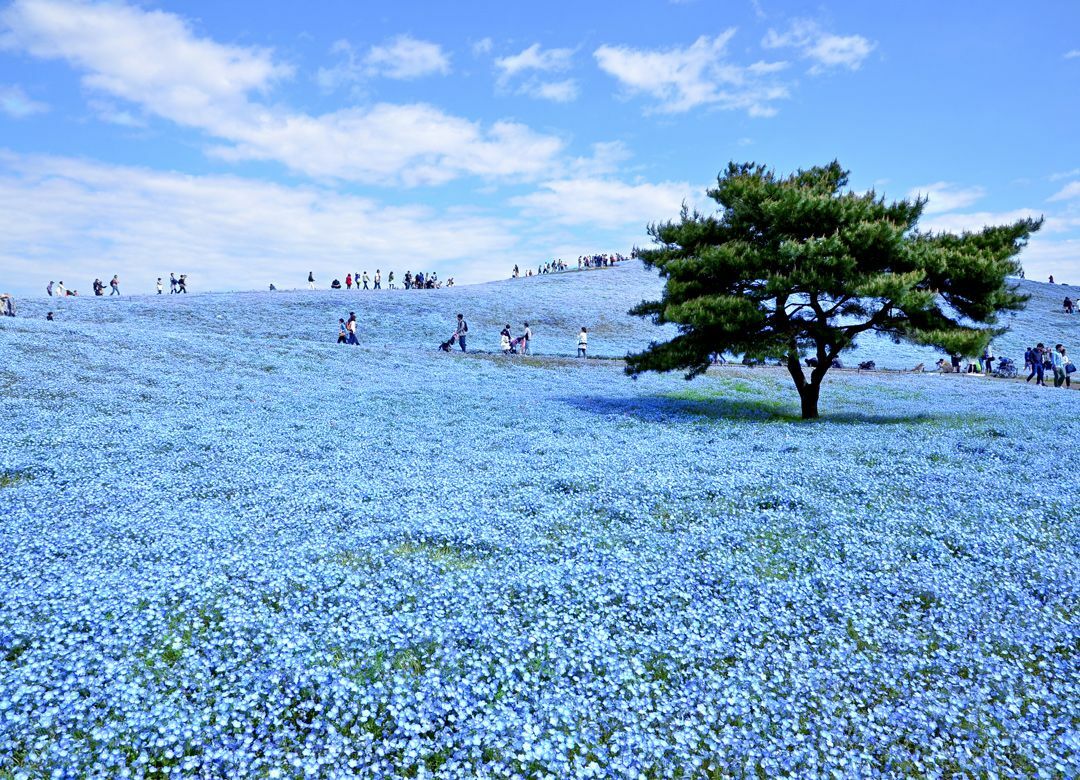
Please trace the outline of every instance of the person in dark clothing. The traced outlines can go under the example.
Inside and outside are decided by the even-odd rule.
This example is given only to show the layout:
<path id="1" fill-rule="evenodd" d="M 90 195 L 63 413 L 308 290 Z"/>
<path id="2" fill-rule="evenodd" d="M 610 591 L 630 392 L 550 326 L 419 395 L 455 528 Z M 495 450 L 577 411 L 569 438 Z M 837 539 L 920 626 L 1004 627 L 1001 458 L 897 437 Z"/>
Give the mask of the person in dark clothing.
<path id="1" fill-rule="evenodd" d="M 1036 385 L 1045 386 L 1045 370 L 1044 361 L 1046 353 L 1043 343 L 1038 343 L 1032 352 L 1032 370 L 1026 381 L 1030 381 L 1033 377 L 1037 377 Z"/>
<path id="2" fill-rule="evenodd" d="M 954 374 L 955 373 L 961 373 L 961 356 L 958 354 L 953 354 L 950 356 Z"/>

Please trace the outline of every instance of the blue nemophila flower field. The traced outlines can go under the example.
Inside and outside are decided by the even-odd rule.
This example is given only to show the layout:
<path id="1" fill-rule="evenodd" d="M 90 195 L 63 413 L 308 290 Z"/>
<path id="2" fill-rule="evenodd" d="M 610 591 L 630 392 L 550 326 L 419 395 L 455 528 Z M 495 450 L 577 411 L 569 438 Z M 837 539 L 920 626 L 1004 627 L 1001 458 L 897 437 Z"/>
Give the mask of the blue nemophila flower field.
<path id="1" fill-rule="evenodd" d="M 1078 395 L 971 377 L 835 373 L 823 393 L 824 420 L 804 424 L 787 375 L 772 369 L 721 368 L 690 384 L 675 376 L 626 379 L 617 360 L 573 360 L 578 329 L 589 326 L 591 353 L 615 357 L 663 335 L 623 312 L 655 291 L 656 279 L 633 267 L 448 290 L 375 294 L 316 292 L 62 301 L 55 322 L 44 321 L 44 302 L 22 301 L 20 318 L 0 323 L 0 509 L 0 777 L 871 777 L 1073 777 L 1080 773 L 1080 528 L 1075 521 L 1080 474 L 1073 461 Z M 529 319 L 536 334 L 534 357 L 498 356 L 499 329 Z M 459 310 L 469 320 L 471 356 L 438 352 Z M 915 363 L 903 348 L 869 343 L 859 352 L 882 366 Z M 337 318 L 352 309 L 359 315 L 361 347 L 336 346 Z M 1053 327 L 1065 333 L 1072 323 L 1035 311 Z M 1042 333 L 1019 332 L 1006 339 L 1047 340 Z"/>

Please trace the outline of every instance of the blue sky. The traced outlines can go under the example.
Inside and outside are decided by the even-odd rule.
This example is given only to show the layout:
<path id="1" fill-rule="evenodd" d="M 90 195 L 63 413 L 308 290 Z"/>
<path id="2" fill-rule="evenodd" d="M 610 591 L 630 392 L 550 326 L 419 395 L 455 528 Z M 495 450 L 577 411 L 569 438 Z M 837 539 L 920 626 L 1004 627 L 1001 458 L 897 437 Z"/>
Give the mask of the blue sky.
<path id="1" fill-rule="evenodd" d="M 541 3 L 172 2 L 139 4 L 22 0 L 0 4 L 0 290 L 38 295 L 50 279 L 89 293 L 91 280 L 120 274 L 127 292 L 149 292 L 155 277 L 188 272 L 194 291 L 300 286 L 310 269 L 324 282 L 349 271 L 432 270 L 466 283 L 501 278 L 513 267 L 648 244 L 645 224 L 675 216 L 682 202 L 705 207 L 703 192 L 729 160 L 763 162 L 782 172 L 839 159 L 857 189 L 875 188 L 890 198 L 929 194 L 924 227 L 957 231 L 1042 213 L 1047 223 L 1023 255 L 1029 277 L 1080 283 L 1080 7 L 1076 2 L 990 3 L 723 2 Z"/>

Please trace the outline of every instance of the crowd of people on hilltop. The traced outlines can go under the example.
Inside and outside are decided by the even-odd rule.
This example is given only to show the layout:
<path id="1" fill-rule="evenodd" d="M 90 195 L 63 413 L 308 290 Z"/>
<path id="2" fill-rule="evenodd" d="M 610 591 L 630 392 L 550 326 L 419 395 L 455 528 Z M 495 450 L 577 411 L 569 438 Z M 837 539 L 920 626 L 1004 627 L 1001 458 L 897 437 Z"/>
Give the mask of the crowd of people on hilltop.
<path id="1" fill-rule="evenodd" d="M 582 255 L 577 258 L 577 270 L 584 270 L 590 268 L 601 268 L 612 267 L 628 259 L 619 253 L 609 254 Z M 517 263 L 513 266 L 511 278 L 527 277 L 569 271 L 573 268 L 560 258 L 539 264 L 535 273 L 530 269 L 526 269 L 523 273 Z"/>
<path id="2" fill-rule="evenodd" d="M 383 290 L 383 278 L 381 269 L 376 269 L 373 276 L 366 271 L 346 274 L 343 284 L 339 278 L 331 279 L 330 290 Z M 454 286 L 454 278 L 450 277 L 444 282 L 439 279 L 436 272 L 418 272 L 414 275 L 411 271 L 407 271 L 402 279 L 402 287 L 407 290 L 424 289 L 440 289 L 445 286 L 449 288 Z M 395 273 L 391 271 L 387 273 L 386 282 L 387 289 L 396 289 Z M 307 280 L 309 290 L 317 290 L 314 272 L 309 272 Z M 277 290 L 276 285 L 270 284 L 270 290 Z"/>

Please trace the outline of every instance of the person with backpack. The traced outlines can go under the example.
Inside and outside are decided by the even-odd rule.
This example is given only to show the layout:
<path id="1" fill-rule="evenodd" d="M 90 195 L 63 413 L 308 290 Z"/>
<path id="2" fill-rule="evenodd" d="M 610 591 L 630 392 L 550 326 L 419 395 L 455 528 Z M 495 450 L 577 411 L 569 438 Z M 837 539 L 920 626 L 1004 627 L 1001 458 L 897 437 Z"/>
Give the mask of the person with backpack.
<path id="1" fill-rule="evenodd" d="M 468 326 L 461 313 L 458 313 L 455 334 L 462 352 L 466 352 L 466 337 L 468 330 Z"/>
<path id="2" fill-rule="evenodd" d="M 587 358 L 587 328 L 583 326 L 578 336 L 577 351 L 577 356 L 583 358 Z"/>
<path id="3" fill-rule="evenodd" d="M 1064 376 L 1064 388 L 1070 388 L 1071 382 L 1071 374 L 1076 371 L 1076 367 L 1067 354 L 1066 349 L 1063 345 L 1059 345 L 1060 354 Z"/>
<path id="4" fill-rule="evenodd" d="M 342 344 L 347 342 L 348 334 L 348 330 L 344 318 L 339 318 L 339 331 L 337 341 L 338 344 Z"/>
<path id="5" fill-rule="evenodd" d="M 111 291 L 109 296 L 116 295 L 120 296 L 119 286 L 118 275 L 114 275 L 110 283 Z"/>

